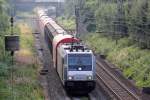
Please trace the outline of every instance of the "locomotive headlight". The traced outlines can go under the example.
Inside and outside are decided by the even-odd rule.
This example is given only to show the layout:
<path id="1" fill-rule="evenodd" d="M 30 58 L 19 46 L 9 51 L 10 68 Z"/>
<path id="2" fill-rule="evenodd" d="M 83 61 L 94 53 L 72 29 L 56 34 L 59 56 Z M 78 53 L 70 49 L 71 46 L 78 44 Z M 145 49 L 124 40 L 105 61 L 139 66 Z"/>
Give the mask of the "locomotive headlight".
<path id="1" fill-rule="evenodd" d="M 83 69 L 80 67 L 77 69 L 80 71 Z"/>
<path id="2" fill-rule="evenodd" d="M 72 76 L 68 76 L 68 79 L 71 80 L 74 78 Z"/>
<path id="3" fill-rule="evenodd" d="M 92 79 L 92 76 L 89 76 L 87 77 L 89 81 L 90 80 Z"/>

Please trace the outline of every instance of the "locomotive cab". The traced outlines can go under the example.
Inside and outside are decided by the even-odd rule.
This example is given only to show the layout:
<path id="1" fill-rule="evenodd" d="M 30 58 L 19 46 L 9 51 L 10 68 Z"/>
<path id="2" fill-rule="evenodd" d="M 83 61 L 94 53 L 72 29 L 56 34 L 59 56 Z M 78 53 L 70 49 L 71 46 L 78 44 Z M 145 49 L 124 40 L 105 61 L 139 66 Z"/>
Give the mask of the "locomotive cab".
<path id="1" fill-rule="evenodd" d="M 67 74 L 67 78 L 65 82 L 65 86 L 68 91 L 73 91 L 78 93 L 80 92 L 84 93 L 88 92 L 87 93 L 91 91 L 95 88 L 95 68 L 94 61 L 95 63 L 94 57 L 92 53 L 69 53 L 68 56 L 68 63 Z"/>

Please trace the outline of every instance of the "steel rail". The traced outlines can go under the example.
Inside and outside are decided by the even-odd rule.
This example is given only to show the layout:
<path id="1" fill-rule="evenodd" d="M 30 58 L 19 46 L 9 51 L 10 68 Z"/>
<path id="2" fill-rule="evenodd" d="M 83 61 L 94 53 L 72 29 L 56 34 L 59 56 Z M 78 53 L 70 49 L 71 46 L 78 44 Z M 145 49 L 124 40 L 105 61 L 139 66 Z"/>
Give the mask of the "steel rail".
<path id="1" fill-rule="evenodd" d="M 121 98 L 110 86 L 106 83 L 104 79 L 99 76 L 97 72 L 96 74 L 97 78 L 102 81 L 99 82 L 103 82 L 106 87 L 111 91 L 112 91 L 112 92 L 115 96 L 116 98 L 117 96 L 117 99 L 121 100 Z"/>
<path id="2" fill-rule="evenodd" d="M 128 94 L 134 98 L 136 100 L 140 100 L 140 98 L 132 92 L 122 83 L 109 71 L 107 71 L 109 70 L 105 68 L 103 64 L 101 64 L 97 59 L 96 61 L 97 65 L 103 69 L 107 74 L 108 75 L 112 78 L 115 80 L 113 81 L 116 81 L 127 93 L 128 91 Z M 106 82 L 104 82 L 106 81 L 101 78 L 101 81 L 102 79 L 104 83 L 113 93 L 114 94 L 121 100 L 122 100 L 120 96 L 117 96 L 120 94 L 118 94 L 114 91 L 112 87 L 108 86 Z M 97 72 L 97 75 L 100 79 L 100 77 Z M 108 66 L 108 65 L 107 64 L 107 66 Z"/>

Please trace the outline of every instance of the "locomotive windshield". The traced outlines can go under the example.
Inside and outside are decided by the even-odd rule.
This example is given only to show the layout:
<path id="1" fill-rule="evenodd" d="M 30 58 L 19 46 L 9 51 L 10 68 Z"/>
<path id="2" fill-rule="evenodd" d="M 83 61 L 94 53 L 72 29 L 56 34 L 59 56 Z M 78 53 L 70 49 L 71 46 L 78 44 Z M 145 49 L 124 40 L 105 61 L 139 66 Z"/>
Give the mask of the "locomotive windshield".
<path id="1" fill-rule="evenodd" d="M 92 69 L 92 56 L 89 54 L 70 54 L 72 55 L 68 55 L 68 70 L 71 71 L 91 71 Z"/>

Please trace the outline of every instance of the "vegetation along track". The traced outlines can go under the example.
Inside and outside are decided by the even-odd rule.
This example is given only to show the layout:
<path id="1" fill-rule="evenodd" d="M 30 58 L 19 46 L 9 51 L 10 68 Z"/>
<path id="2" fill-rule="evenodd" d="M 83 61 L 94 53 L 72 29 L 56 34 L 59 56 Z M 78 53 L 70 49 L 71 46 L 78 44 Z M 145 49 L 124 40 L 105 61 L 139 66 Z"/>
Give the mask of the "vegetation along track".
<path id="1" fill-rule="evenodd" d="M 137 95 L 127 87 L 121 82 L 120 81 L 120 80 L 113 75 L 110 70 L 105 67 L 109 67 L 108 66 L 105 62 L 101 61 L 103 62 L 97 60 L 96 62 L 97 64 L 97 75 L 98 81 L 99 79 L 101 83 L 102 81 L 109 90 L 110 91 L 111 91 L 115 98 L 119 100 L 140 100 L 139 96 Z"/>

